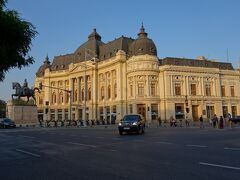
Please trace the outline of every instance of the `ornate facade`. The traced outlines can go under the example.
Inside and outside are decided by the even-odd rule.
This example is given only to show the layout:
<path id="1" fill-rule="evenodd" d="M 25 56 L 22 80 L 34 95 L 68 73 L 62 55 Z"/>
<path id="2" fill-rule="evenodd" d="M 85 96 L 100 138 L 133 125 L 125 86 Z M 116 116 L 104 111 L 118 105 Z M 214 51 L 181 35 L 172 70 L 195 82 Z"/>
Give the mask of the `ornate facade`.
<path id="1" fill-rule="evenodd" d="M 210 117 L 214 114 L 226 116 L 228 112 L 234 116 L 240 113 L 240 85 L 239 81 L 240 75 L 239 70 L 234 70 L 231 63 L 226 63 L 207 60 L 203 57 L 195 59 L 177 58 L 166 57 L 160 60 L 157 56 L 157 50 L 154 42 L 150 39 L 142 26 L 136 39 L 128 38 L 123 36 L 107 43 L 101 42 L 101 36 L 94 30 L 89 36 L 87 41 L 80 46 L 74 53 L 61 56 L 56 56 L 50 64 L 48 56 L 36 74 L 35 87 L 39 87 L 39 83 L 44 84 L 41 93 L 36 93 L 39 118 L 46 120 L 65 120 L 70 118 L 75 120 L 86 119 L 97 119 L 120 120 L 126 113 L 139 113 L 143 115 L 148 122 L 155 121 L 159 115 L 164 120 L 169 120 L 170 116 L 174 116 L 178 119 L 190 118 L 197 121 L 201 114 L 206 119 Z"/>

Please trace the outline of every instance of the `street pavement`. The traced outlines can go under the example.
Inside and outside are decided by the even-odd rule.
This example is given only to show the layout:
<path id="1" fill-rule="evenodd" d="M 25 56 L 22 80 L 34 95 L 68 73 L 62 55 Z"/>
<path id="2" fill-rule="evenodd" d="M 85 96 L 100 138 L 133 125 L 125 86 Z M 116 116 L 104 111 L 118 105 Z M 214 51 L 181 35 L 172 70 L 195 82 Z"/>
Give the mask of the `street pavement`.
<path id="1" fill-rule="evenodd" d="M 121 136 L 118 133 L 116 125 L 104 126 L 69 128 L 30 128 L 0 129 L 0 180 L 66 180 L 74 179 L 78 180 L 91 179 L 115 180 L 122 179 L 134 180 L 136 179 L 157 180 L 161 179 L 166 180 L 179 179 L 224 180 L 228 179 L 235 180 L 240 180 L 240 127 L 234 128 L 216 129 L 209 127 L 202 129 L 196 127 L 164 127 L 150 126 L 143 135 L 129 134 Z"/>

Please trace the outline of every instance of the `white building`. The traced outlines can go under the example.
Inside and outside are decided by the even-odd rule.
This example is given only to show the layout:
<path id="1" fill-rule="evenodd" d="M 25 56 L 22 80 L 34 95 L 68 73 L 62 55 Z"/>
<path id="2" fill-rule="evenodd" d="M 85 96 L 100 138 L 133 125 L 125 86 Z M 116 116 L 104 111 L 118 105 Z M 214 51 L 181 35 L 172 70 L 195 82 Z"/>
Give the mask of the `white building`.
<path id="1" fill-rule="evenodd" d="M 206 119 L 214 114 L 225 116 L 228 112 L 235 116 L 240 112 L 239 98 L 240 94 L 240 85 L 239 81 L 240 75 L 239 70 L 234 70 L 231 63 L 227 63 L 211 61 L 201 57 L 196 59 L 176 58 L 167 57 L 163 59 L 157 58 L 157 50 L 154 42 L 150 39 L 142 26 L 136 39 L 129 38 L 123 36 L 107 43 L 101 42 L 101 37 L 95 30 L 88 36 L 88 40 L 84 43 L 71 54 L 55 57 L 50 64 L 48 56 L 36 74 L 35 87 L 39 87 L 39 83 L 43 83 L 43 89 L 40 93 L 36 94 L 39 117 L 45 120 L 62 120 L 70 118 L 70 106 L 69 93 L 63 90 L 63 89 L 72 91 L 72 119 L 115 119 L 120 120 L 126 113 L 140 113 L 150 122 L 161 116 L 162 120 L 169 120 L 170 116 L 172 115 L 179 119 L 190 118 L 197 121 L 201 114 Z M 86 101 L 84 99 L 84 90 L 86 86 Z M 86 74 L 86 84 L 84 84 L 84 78 Z M 84 108 L 86 103 L 86 111 Z"/>

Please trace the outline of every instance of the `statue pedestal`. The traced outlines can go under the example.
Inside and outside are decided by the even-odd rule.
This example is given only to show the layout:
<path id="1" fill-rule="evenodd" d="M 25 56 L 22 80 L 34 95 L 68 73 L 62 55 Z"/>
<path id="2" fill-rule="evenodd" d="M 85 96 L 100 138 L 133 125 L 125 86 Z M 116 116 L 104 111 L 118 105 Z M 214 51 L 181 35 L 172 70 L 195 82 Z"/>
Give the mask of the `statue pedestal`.
<path id="1" fill-rule="evenodd" d="M 11 102 L 13 101 L 8 101 L 7 106 L 7 117 L 15 121 L 16 125 L 34 125 L 39 124 L 38 119 L 37 106 L 33 105 L 15 105 Z"/>

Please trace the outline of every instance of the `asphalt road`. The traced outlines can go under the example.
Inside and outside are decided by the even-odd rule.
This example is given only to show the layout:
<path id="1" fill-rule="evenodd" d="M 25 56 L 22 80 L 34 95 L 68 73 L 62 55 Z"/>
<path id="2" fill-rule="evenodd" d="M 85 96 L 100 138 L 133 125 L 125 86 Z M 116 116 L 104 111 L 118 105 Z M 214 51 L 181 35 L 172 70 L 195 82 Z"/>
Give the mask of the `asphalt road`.
<path id="1" fill-rule="evenodd" d="M 120 136 L 117 131 L 116 127 L 112 126 L 107 128 L 102 127 L 84 128 L 39 128 L 29 129 L 25 128 L 9 129 L 0 129 L 0 180 L 77 180 L 92 179 L 115 180 L 119 179 L 124 180 L 145 179 L 149 180 L 153 179 L 160 180 L 176 179 L 193 180 L 203 180 L 207 179 L 212 180 L 240 180 L 240 128 L 222 130 L 209 128 L 202 129 L 198 128 L 162 128 L 155 127 L 147 128 L 145 135 L 137 135 L 133 134 Z"/>

